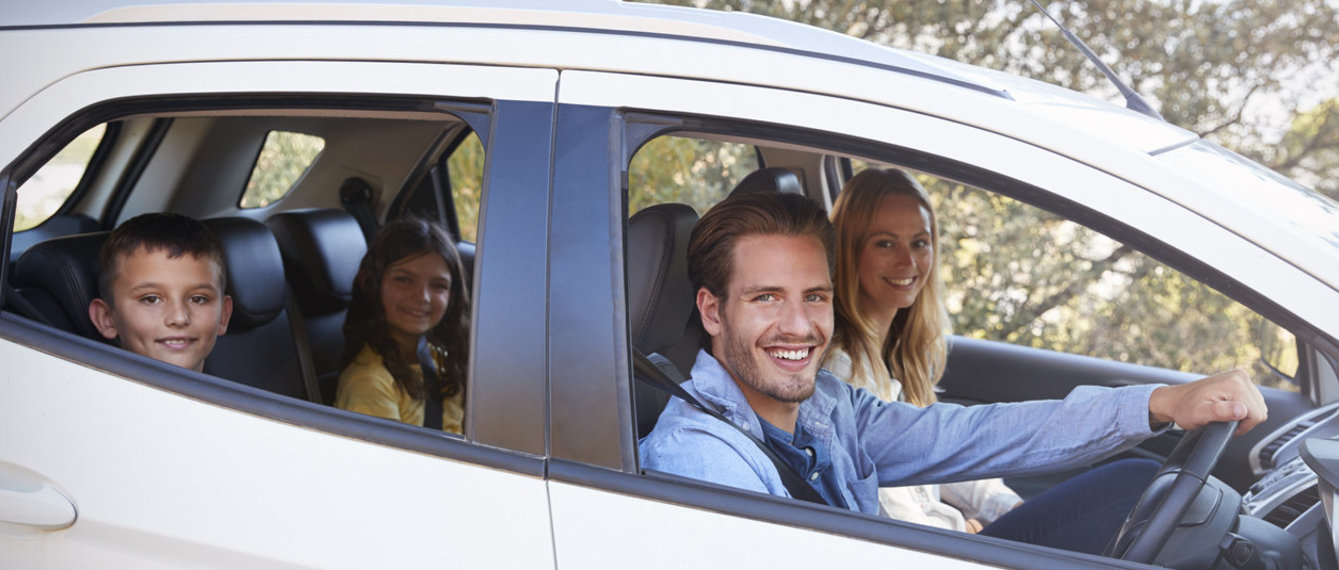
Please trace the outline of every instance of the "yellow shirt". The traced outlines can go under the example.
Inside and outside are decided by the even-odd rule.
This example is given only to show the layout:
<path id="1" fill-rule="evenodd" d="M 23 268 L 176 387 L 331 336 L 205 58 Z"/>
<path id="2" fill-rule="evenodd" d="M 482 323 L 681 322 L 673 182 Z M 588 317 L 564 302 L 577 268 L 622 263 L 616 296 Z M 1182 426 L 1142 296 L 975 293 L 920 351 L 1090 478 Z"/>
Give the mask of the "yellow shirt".
<path id="1" fill-rule="evenodd" d="M 335 402 L 336 407 L 355 412 L 420 426 L 424 425 L 425 402 L 421 399 L 414 399 L 396 382 L 383 363 L 382 357 L 365 345 L 361 352 L 340 375 Z M 463 434 L 464 403 L 462 391 L 452 397 L 443 399 L 442 412 L 443 431 L 458 434 Z M 411 364 L 410 368 L 413 374 L 422 374 L 418 364 Z"/>

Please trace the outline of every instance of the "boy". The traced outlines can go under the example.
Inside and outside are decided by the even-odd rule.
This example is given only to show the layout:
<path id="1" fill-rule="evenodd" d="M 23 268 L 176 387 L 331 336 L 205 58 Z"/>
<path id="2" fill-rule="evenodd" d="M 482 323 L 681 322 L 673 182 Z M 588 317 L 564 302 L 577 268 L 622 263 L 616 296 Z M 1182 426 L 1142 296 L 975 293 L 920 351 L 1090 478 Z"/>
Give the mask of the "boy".
<path id="1" fill-rule="evenodd" d="M 90 319 L 105 339 L 119 338 L 121 347 L 138 354 L 200 372 L 218 337 L 226 331 L 232 308 L 232 299 L 225 294 L 225 270 L 221 247 L 215 236 L 203 223 L 182 215 L 167 213 L 148 213 L 127 220 L 112 232 L 100 252 L 100 297 L 92 301 L 89 308 Z"/>

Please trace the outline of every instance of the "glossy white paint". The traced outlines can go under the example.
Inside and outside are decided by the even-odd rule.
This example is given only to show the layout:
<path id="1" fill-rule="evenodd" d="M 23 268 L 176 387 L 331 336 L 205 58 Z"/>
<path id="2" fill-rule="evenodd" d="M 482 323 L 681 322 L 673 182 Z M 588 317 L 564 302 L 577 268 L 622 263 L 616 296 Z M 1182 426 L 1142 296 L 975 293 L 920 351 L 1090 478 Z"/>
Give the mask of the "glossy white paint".
<path id="1" fill-rule="evenodd" d="M 561 565 L 582 568 L 606 568 L 632 566 L 644 570 L 698 568 L 830 568 L 899 567 L 921 569 L 984 568 L 976 563 L 824 533 L 747 519 L 562 483 L 550 482 L 550 497 L 555 525 L 555 545 Z"/>
<path id="2" fill-rule="evenodd" d="M 169 393 L 1 340 L 5 362 L 0 378 L 0 458 L 28 469 L 75 504 L 79 522 L 64 530 L 44 531 L 0 523 L 0 548 L 7 567 L 104 568 L 108 566 L 226 568 L 293 565 L 326 568 L 375 568 L 420 566 L 431 559 L 462 567 L 541 568 L 554 565 L 544 480 L 351 439 L 246 414 Z M 503 538 L 515 548 L 477 548 Z M 0 487 L 13 491 L 16 485 L 0 479 Z"/>

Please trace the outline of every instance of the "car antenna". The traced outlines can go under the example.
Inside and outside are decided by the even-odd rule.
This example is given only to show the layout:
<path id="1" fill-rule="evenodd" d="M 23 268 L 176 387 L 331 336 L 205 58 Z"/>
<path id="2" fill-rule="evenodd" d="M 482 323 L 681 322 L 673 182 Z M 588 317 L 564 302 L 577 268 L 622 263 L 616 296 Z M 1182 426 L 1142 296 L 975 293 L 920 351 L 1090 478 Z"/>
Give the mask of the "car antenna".
<path id="1" fill-rule="evenodd" d="M 1085 43 L 1071 32 L 1040 4 L 1038 0 L 1030 0 L 1036 7 L 1059 28 L 1069 42 L 1079 49 L 1116 87 L 1125 98 L 1127 108 L 1165 122 L 1164 118 L 1140 95 L 1123 82 Z"/>

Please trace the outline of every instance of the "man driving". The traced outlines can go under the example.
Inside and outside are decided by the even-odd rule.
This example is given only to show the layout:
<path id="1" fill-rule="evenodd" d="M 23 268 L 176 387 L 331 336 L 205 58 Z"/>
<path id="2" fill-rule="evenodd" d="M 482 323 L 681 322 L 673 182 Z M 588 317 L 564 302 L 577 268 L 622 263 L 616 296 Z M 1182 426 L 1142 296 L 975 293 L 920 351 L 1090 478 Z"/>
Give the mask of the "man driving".
<path id="1" fill-rule="evenodd" d="M 1045 473 L 1088 465 L 1131 447 L 1174 424 L 1192 430 L 1211 422 L 1240 420 L 1239 435 L 1267 418 L 1263 397 L 1244 372 L 1231 371 L 1179 386 L 1078 387 L 1064 399 L 966 407 L 938 403 L 924 408 L 882 400 L 819 369 L 833 329 L 834 231 L 820 205 L 796 194 L 760 193 L 729 198 L 709 210 L 694 227 L 688 248 L 689 275 L 696 290 L 696 305 L 710 340 L 698 354 L 685 390 L 738 428 L 677 398 L 670 400 L 653 431 L 639 443 L 643 467 L 720 484 L 782 496 L 791 496 L 780 471 L 793 469 L 827 504 L 867 513 L 879 513 L 878 487 Z M 1110 537 L 1128 512 L 1128 506 L 1111 521 L 1095 521 L 1079 512 L 1053 525 L 1085 524 Z M 785 465 L 780 469 L 764 447 Z M 1092 500 L 1107 499 L 1098 491 Z"/>

